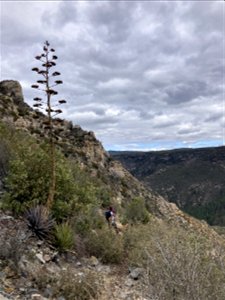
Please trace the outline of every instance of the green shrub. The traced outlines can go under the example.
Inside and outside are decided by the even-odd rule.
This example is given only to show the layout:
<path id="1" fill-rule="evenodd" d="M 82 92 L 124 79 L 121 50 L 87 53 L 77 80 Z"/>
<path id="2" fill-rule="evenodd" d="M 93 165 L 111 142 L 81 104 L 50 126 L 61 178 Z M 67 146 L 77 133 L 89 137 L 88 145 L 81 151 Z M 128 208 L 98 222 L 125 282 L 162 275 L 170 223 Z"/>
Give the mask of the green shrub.
<path id="1" fill-rule="evenodd" d="M 49 190 L 50 170 L 48 162 L 49 158 L 47 147 L 45 144 L 38 145 L 33 138 L 26 137 L 17 143 L 17 147 L 13 152 L 12 158 L 9 163 L 9 171 L 6 180 L 6 185 L 7 191 L 3 197 L 3 207 L 11 210 L 15 213 L 23 213 L 28 208 L 38 204 L 45 204 L 48 197 Z M 73 178 L 69 163 L 60 152 L 57 152 L 56 175 L 56 185 L 55 200 L 59 207 L 62 202 L 67 204 L 74 200 L 74 193 Z M 66 215 L 70 210 L 71 206 L 69 205 L 66 211 L 62 210 L 63 216 L 60 215 L 60 209 L 57 210 L 57 206 L 53 207 L 53 213 L 54 217 L 61 220 L 68 216 Z M 56 214 L 54 215 L 54 207 L 56 210 Z"/>
<path id="2" fill-rule="evenodd" d="M 127 220 L 135 223 L 139 222 L 143 223 L 147 223 L 149 220 L 149 214 L 145 206 L 145 202 L 144 199 L 140 198 L 136 197 L 138 198 L 134 198 L 127 206 L 126 209 L 125 216 Z"/>
<path id="3" fill-rule="evenodd" d="M 54 217 L 57 221 L 58 222 L 64 222 L 74 214 L 76 204 L 76 200 L 74 199 L 68 200 L 70 201 L 65 201 L 62 199 L 55 199 L 52 208 L 52 212 Z"/>
<path id="4" fill-rule="evenodd" d="M 123 260 L 124 249 L 123 246 L 123 238 L 108 228 L 104 228 L 100 230 L 91 231 L 87 236 L 85 243 L 88 253 L 97 257 L 104 263 L 121 263 Z"/>
<path id="5" fill-rule="evenodd" d="M 55 244 L 58 248 L 60 251 L 64 251 L 69 250 L 74 246 L 74 233 L 71 227 L 68 223 L 61 223 L 63 224 L 56 225 L 55 228 L 54 237 L 55 235 Z"/>
<path id="6" fill-rule="evenodd" d="M 100 201 L 100 205 L 105 208 L 110 207 L 108 206 L 112 205 L 112 196 L 110 192 L 107 187 L 103 187 L 105 186 L 102 187 L 101 186 L 97 192 L 97 196 Z"/>
<path id="7" fill-rule="evenodd" d="M 29 208 L 39 204 L 45 205 L 48 197 L 50 176 L 48 144 L 38 142 L 35 138 L 30 136 L 26 132 L 18 131 L 10 127 L 4 126 L 0 121 L 0 133 L 1 137 L 0 148 L 0 166 L 7 171 L 7 176 L 5 181 L 6 187 L 6 191 L 3 197 L 1 207 L 11 210 L 16 214 L 21 214 Z M 99 180 L 90 175 L 87 171 L 81 170 L 74 160 L 64 157 L 62 153 L 58 150 L 56 153 L 56 188 L 52 212 L 55 219 L 60 223 L 74 216 L 84 212 L 86 208 L 92 205 L 100 207 L 103 202 L 109 200 L 109 192 L 107 187 Z"/>
<path id="8" fill-rule="evenodd" d="M 89 205 L 85 207 L 79 211 L 79 213 L 73 219 L 73 224 L 75 228 L 77 234 L 84 236 L 91 230 L 100 229 L 104 227 L 105 221 L 104 217 L 98 207 L 94 205 Z"/>

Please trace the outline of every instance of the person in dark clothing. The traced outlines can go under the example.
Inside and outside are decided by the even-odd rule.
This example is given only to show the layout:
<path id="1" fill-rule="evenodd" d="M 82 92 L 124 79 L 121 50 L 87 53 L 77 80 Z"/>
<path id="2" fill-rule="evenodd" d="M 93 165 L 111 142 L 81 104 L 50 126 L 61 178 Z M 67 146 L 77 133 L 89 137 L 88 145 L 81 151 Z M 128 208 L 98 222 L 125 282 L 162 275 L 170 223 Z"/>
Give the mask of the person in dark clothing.
<path id="1" fill-rule="evenodd" d="M 110 206 L 108 210 L 105 212 L 105 216 L 108 223 L 110 226 L 110 221 L 112 220 L 114 215 L 115 215 L 115 213 L 114 209 Z"/>
<path id="2" fill-rule="evenodd" d="M 117 227 L 115 219 L 115 211 L 112 207 L 111 205 L 108 210 L 105 212 L 105 216 L 108 223 L 109 227 L 111 226 L 115 228 L 115 229 L 118 234 L 117 230 Z"/>

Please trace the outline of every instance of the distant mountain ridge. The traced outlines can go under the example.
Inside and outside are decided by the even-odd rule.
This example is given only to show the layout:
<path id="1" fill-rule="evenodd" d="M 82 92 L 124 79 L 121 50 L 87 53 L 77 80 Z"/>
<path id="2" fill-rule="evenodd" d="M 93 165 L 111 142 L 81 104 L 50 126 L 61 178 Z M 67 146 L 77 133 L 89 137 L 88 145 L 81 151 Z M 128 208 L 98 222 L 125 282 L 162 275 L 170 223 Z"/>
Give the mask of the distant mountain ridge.
<path id="1" fill-rule="evenodd" d="M 178 207 L 199 218 L 206 219 L 209 223 L 215 225 L 219 224 L 225 225 L 225 146 L 215 147 L 191 149 L 181 149 L 158 151 L 143 152 L 137 151 L 110 151 L 110 153 L 115 159 L 120 161 L 123 165 L 134 176 L 144 183 L 146 187 L 150 188 L 156 191 L 166 199 L 171 202 L 177 203 Z"/>

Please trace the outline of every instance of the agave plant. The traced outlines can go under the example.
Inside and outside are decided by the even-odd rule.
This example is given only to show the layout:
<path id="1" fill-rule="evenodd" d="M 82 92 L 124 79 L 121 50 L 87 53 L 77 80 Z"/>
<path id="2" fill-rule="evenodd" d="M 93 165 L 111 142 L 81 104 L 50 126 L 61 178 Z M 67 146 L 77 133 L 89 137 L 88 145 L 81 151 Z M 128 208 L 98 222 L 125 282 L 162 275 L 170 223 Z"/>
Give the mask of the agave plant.
<path id="1" fill-rule="evenodd" d="M 50 237 L 52 230 L 54 226 L 55 222 L 49 211 L 46 206 L 38 205 L 27 210 L 25 215 L 26 215 L 27 224 L 29 229 L 33 231 L 40 239 L 46 239 Z"/>
<path id="2" fill-rule="evenodd" d="M 43 47 L 43 52 L 35 57 L 39 62 L 39 67 L 32 68 L 32 71 L 36 72 L 38 76 L 38 79 L 35 84 L 31 85 L 32 88 L 39 90 L 44 94 L 44 98 L 35 97 L 33 106 L 36 112 L 42 110 L 47 113 L 48 125 L 44 125 L 43 127 L 49 139 L 49 155 L 50 159 L 49 161 L 51 173 L 50 174 L 50 181 L 48 198 L 46 204 L 49 210 L 52 208 L 54 202 L 54 198 L 56 187 L 56 165 L 55 144 L 58 139 L 54 126 L 54 118 L 63 112 L 61 109 L 58 109 L 58 107 L 67 102 L 63 99 L 58 100 L 54 98 L 58 93 L 55 88 L 59 85 L 63 84 L 62 80 L 56 78 L 62 74 L 60 72 L 51 70 L 56 66 L 56 61 L 58 58 L 54 53 L 56 50 L 50 47 L 50 43 L 46 41 Z M 59 120 L 62 122 L 64 120 Z"/>

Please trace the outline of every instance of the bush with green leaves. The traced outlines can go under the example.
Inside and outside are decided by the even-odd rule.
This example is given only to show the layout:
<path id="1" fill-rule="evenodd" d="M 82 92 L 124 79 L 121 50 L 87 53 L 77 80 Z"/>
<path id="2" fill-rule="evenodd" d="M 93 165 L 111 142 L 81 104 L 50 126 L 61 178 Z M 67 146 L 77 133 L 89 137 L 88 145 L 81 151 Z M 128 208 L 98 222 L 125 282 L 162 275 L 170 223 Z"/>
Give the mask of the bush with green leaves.
<path id="1" fill-rule="evenodd" d="M 76 233 L 82 236 L 86 236 L 90 230 L 101 229 L 104 227 L 105 223 L 105 219 L 102 212 L 97 205 L 93 204 L 89 204 L 89 205 L 83 207 L 79 212 L 79 214 L 75 215 L 73 219 L 73 223 Z"/>
<path id="2" fill-rule="evenodd" d="M 17 152 L 18 145 L 22 144 L 25 140 L 26 143 L 26 137 L 30 138 L 24 132 L 16 130 L 15 129 L 12 124 L 6 124 L 0 121 L 0 177 L 1 175 L 4 180 L 4 178 L 7 174 L 9 170 L 9 163 L 15 154 L 16 150 Z"/>
<path id="3" fill-rule="evenodd" d="M 54 236 L 55 238 L 55 242 L 54 242 L 58 249 L 63 252 L 64 251 L 72 249 L 74 245 L 74 232 L 72 228 L 69 223 L 62 223 L 55 226 Z"/>
<path id="4" fill-rule="evenodd" d="M 10 144 L 11 154 L 8 169 L 8 175 L 5 181 L 7 191 L 3 198 L 3 207 L 11 210 L 15 213 L 22 213 L 29 208 L 39 204 L 45 205 L 48 196 L 49 188 L 50 172 L 47 162 L 49 158 L 48 153 L 48 145 L 43 143 L 39 144 L 36 140 L 25 133 L 13 131 L 13 134 L 5 134 L 6 142 Z M 100 194 L 104 188 L 86 172 L 80 169 L 75 162 L 64 157 L 60 151 L 57 151 L 56 178 L 56 188 L 54 201 L 52 209 L 52 213 L 56 220 L 61 222 L 71 217 L 81 211 L 85 207 L 94 203 L 100 207 L 101 199 Z"/>
<path id="5" fill-rule="evenodd" d="M 108 227 L 104 227 L 104 228 L 97 230 L 91 230 L 87 235 L 85 242 L 86 247 L 89 254 L 97 257 L 104 263 L 115 263 L 117 264 L 122 262 L 124 257 L 123 237 L 119 235 L 117 235 L 113 229 L 109 229 Z"/>
<path id="6" fill-rule="evenodd" d="M 37 144 L 33 139 L 29 138 L 21 144 L 19 144 L 9 164 L 9 171 L 6 180 L 7 193 L 3 197 L 4 206 L 11 209 L 13 212 L 18 213 L 24 212 L 28 208 L 40 204 L 45 205 L 48 196 L 49 182 L 49 168 L 46 162 L 48 159 L 47 148 L 45 144 Z M 66 205 L 71 202 L 74 196 L 73 177 L 68 163 L 60 152 L 57 153 L 56 178 L 56 183 L 57 181 L 55 198 L 58 205 L 62 202 Z M 65 214 L 69 211 L 69 207 Z"/>
<path id="7" fill-rule="evenodd" d="M 146 223 L 149 221 L 149 214 L 146 208 L 144 199 L 139 197 L 138 197 L 136 198 L 135 198 L 127 205 L 125 213 L 125 217 L 128 222 L 139 223 L 137 222 Z"/>
<path id="8" fill-rule="evenodd" d="M 48 149 L 49 145 L 39 141 L 32 137 L 24 131 L 16 130 L 12 127 L 6 126 L 0 122 L 0 133 L 1 137 L 0 148 L 0 167 L 1 165 L 1 160 L 4 164 L 4 176 L 7 175 L 5 182 L 7 190 L 0 205 L 4 208 L 12 210 L 16 214 L 22 213 L 29 208 L 39 204 L 45 205 L 47 200 L 49 191 L 50 171 L 48 163 L 49 158 Z M 65 158 L 63 154 L 58 150 L 56 153 L 56 187 L 53 205 L 51 209 L 54 217 L 58 222 L 62 222 L 69 218 L 82 212 L 89 206 L 92 205 L 99 207 L 106 201 L 110 200 L 110 192 L 107 186 L 102 183 L 99 179 L 93 177 L 86 170 L 81 170 L 77 164 L 73 159 Z M 8 154 L 8 149 L 11 152 Z"/>

